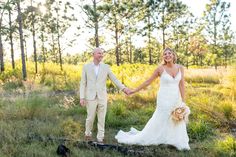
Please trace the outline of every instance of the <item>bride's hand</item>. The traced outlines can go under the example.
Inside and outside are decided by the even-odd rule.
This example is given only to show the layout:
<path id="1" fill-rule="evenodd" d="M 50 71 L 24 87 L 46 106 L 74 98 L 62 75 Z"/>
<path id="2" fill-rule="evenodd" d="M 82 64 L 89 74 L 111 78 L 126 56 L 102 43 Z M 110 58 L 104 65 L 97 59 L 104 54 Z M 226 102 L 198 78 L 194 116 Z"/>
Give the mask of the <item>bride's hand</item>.
<path id="1" fill-rule="evenodd" d="M 136 91 L 134 89 L 130 89 L 128 93 L 128 95 L 134 94 Z"/>

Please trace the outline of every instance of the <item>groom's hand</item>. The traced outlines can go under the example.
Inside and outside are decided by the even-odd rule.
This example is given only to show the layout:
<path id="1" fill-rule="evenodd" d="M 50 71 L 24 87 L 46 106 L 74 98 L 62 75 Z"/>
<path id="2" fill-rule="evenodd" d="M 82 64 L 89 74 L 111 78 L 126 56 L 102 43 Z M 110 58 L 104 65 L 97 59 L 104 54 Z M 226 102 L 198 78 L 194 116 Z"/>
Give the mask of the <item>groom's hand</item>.
<path id="1" fill-rule="evenodd" d="M 128 95 L 131 95 L 135 93 L 135 90 L 131 89 L 133 90 L 130 90 Z"/>
<path id="2" fill-rule="evenodd" d="M 80 99 L 80 104 L 83 108 L 86 104 L 86 103 L 85 99 Z"/>
<path id="3" fill-rule="evenodd" d="M 129 95 L 129 89 L 128 88 L 124 88 L 122 91 L 127 95 Z"/>
<path id="4" fill-rule="evenodd" d="M 123 92 L 127 95 L 130 95 L 131 94 L 131 90 L 129 88 L 125 88 L 124 90 L 123 88 Z"/>

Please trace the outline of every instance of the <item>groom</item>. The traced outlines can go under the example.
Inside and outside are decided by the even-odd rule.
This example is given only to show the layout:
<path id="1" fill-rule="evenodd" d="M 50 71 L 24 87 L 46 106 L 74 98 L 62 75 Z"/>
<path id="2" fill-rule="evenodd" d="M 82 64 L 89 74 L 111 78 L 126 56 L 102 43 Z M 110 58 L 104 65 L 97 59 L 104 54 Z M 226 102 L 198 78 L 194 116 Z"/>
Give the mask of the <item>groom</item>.
<path id="1" fill-rule="evenodd" d="M 99 48 L 95 48 L 93 51 L 93 62 L 87 64 L 83 66 L 82 74 L 81 78 L 80 87 L 80 102 L 81 106 L 86 106 L 87 110 L 87 115 L 85 127 L 85 140 L 89 141 L 92 140 L 92 131 L 94 120 L 97 113 L 98 124 L 97 122 L 98 131 L 97 136 L 97 140 L 99 143 L 103 143 L 104 141 L 105 123 L 105 119 L 107 107 L 107 100 L 106 81 L 108 76 L 114 84 L 121 90 L 125 93 L 127 94 L 131 91 L 123 85 L 115 76 L 108 65 L 101 62 L 103 58 L 103 53 L 104 53 L 103 49 Z"/>

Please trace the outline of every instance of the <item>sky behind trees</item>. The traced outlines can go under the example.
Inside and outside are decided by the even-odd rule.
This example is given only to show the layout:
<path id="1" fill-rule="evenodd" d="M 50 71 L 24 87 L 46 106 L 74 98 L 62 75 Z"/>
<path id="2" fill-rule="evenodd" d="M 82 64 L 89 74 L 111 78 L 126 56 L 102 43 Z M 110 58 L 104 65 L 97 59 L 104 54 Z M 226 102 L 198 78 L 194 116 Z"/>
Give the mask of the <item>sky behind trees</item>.
<path id="1" fill-rule="evenodd" d="M 181 1 L 189 6 L 189 10 L 195 15 L 193 16 L 201 17 L 203 14 L 204 9 L 205 11 L 205 6 L 208 2 L 209 4 L 209 0 L 181 0 Z M 84 51 L 89 48 L 88 47 L 87 44 L 88 46 L 87 40 L 91 37 L 93 36 L 93 32 L 89 33 L 89 31 L 85 34 L 81 35 L 78 39 L 79 43 L 67 49 L 67 50 L 73 54 L 76 53 Z M 231 15 L 231 21 L 232 25 L 231 27 L 234 32 L 236 32 L 236 12 L 235 14 L 236 8 L 236 1 L 234 0 L 225 0 L 226 2 L 230 2 L 231 4 L 229 11 Z M 143 39 L 139 38 L 138 38 L 133 42 L 138 46 L 140 46 L 144 44 Z M 71 31 L 68 31 L 68 34 L 72 33 L 75 29 L 71 28 Z M 75 0 L 70 0 L 74 3 L 76 3 L 79 1 Z M 78 18 L 82 20 L 78 22 L 82 23 L 84 22 L 82 19 L 83 18 Z M 78 17 L 81 17 L 81 15 L 78 15 Z"/>
<path id="2" fill-rule="evenodd" d="M 78 21 L 74 21 L 71 26 L 66 32 L 63 39 L 62 38 L 62 42 L 64 45 L 63 50 L 65 54 L 67 53 L 71 54 L 80 53 L 87 50 L 90 50 L 92 47 L 89 45 L 88 40 L 94 36 L 94 31 L 85 27 L 81 27 L 80 31 L 76 28 L 80 25 L 80 26 L 84 26 L 85 25 L 85 21 L 84 20 L 86 17 L 82 11 L 81 13 L 80 7 L 77 6 L 85 4 L 89 1 L 87 1 L 69 0 L 72 5 L 72 6 L 76 6 L 75 16 L 76 16 Z M 203 14 L 204 9 L 205 11 L 205 5 L 210 2 L 208 1 L 210 0 L 181 0 L 183 3 L 188 5 L 189 7 L 190 12 L 192 12 L 195 16 L 200 18 Z M 229 11 L 231 15 L 230 21 L 231 21 L 231 28 L 235 33 L 236 31 L 236 15 L 234 12 L 236 9 L 236 1 L 232 0 L 225 0 L 226 2 L 230 2 L 231 4 Z M 133 42 L 137 47 L 141 47 L 145 45 L 144 38 L 140 37 L 134 37 Z M 100 33 L 108 38 L 109 38 L 110 32 L 107 32 L 105 29 L 101 28 Z M 73 39 L 71 38 L 75 38 L 75 42 L 71 46 L 66 44 L 68 40 Z M 28 55 L 32 54 L 33 50 L 33 46 L 28 46 L 27 49 Z M 20 57 L 20 48 L 16 50 L 16 54 L 15 57 L 18 58 Z M 104 49 L 108 49 L 115 45 L 103 45 Z M 36 2 L 40 2 L 43 4 L 46 0 L 33 0 Z M 28 45 L 32 45 L 33 44 L 31 39 L 27 40 Z M 10 48 L 8 44 L 5 44 L 4 48 Z M 10 59 L 10 55 L 6 55 L 6 59 Z M 48 11 L 44 8 L 42 8 L 42 11 L 44 12 Z M 75 33 L 80 35 L 76 36 L 74 35 Z"/>

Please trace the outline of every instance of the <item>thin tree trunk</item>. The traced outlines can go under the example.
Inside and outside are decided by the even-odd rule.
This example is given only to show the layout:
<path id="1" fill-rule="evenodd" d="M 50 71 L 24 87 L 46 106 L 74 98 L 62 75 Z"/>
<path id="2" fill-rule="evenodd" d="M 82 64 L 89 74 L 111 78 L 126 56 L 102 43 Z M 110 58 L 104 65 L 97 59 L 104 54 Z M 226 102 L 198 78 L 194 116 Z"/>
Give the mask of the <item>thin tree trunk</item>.
<path id="1" fill-rule="evenodd" d="M 33 29 L 32 33 L 33 37 L 33 42 L 34 56 L 35 68 L 35 72 L 37 75 L 38 72 L 37 59 L 36 44 L 35 33 L 35 27 L 33 23 L 32 27 Z"/>
<path id="2" fill-rule="evenodd" d="M 218 56 L 217 53 L 216 47 L 217 41 L 216 43 L 217 38 L 217 34 L 216 21 L 216 13 L 214 13 L 214 20 L 213 18 L 214 22 L 214 46 L 213 51 L 214 49 L 214 54 L 216 54 L 216 56 Z M 217 61 L 217 57 L 216 57 L 214 61 L 215 67 L 216 71 L 217 69 L 218 64 Z"/>
<path id="3" fill-rule="evenodd" d="M 12 31 L 13 33 L 12 28 L 11 14 L 11 10 L 9 8 L 9 23 L 10 31 L 9 36 L 10 40 L 11 52 L 12 69 L 15 69 L 14 52 L 13 45 L 13 40 L 12 33 L 13 35 Z"/>
<path id="4" fill-rule="evenodd" d="M 3 56 L 4 58 L 3 51 L 2 36 L 2 23 L 3 17 L 2 19 L 5 9 L 0 10 L 2 11 L 0 14 L 0 72 L 3 72 L 5 70 L 4 63 L 4 59 Z M 7 6 L 10 2 L 10 0 L 9 0 L 3 5 Z"/>
<path id="5" fill-rule="evenodd" d="M 116 12 L 115 14 L 115 18 L 114 16 L 115 24 L 114 22 L 115 26 L 115 37 L 116 47 L 115 51 L 116 57 L 116 63 L 118 67 L 120 64 L 119 52 L 119 48 L 118 45 L 119 47 L 118 34 L 118 30 L 117 21 Z"/>
<path id="6" fill-rule="evenodd" d="M 42 31 L 41 33 L 42 45 L 43 59 L 43 63 L 47 62 L 46 61 L 45 47 L 44 44 L 44 35 Z"/>
<path id="7" fill-rule="evenodd" d="M 52 37 L 51 35 L 52 39 L 52 50 L 55 58 L 55 62 L 58 63 L 58 59 L 57 54 L 55 50 L 54 36 L 52 32 Z"/>
<path id="8" fill-rule="evenodd" d="M 34 57 L 35 67 L 35 73 L 37 74 L 38 73 L 37 58 L 36 46 L 35 31 L 35 13 L 36 12 L 32 11 L 32 30 L 33 44 Z M 31 8 L 32 6 L 32 0 L 31 1 Z"/>
<path id="9" fill-rule="evenodd" d="M 130 59 L 130 63 L 134 62 L 133 61 L 132 47 L 131 36 L 131 35 L 130 33 L 129 40 L 129 46 L 130 44 L 129 49 L 130 47 L 129 51 Z"/>
<path id="10" fill-rule="evenodd" d="M 4 70 L 4 66 L 3 51 L 2 36 L 2 19 L 4 11 L 4 9 L 1 13 L 0 18 L 0 71 L 3 72 Z"/>
<path id="11" fill-rule="evenodd" d="M 2 41 L 2 37 L 1 33 L 2 35 L 1 30 L 1 24 L 0 27 L 0 67 L 1 65 L 0 70 L 2 73 L 4 70 L 4 63 L 3 60 L 4 62 L 3 57 L 3 46 Z"/>
<path id="12" fill-rule="evenodd" d="M 20 41 L 21 54 L 22 66 L 22 72 L 23 80 L 26 80 L 27 78 L 26 66 L 25 57 L 24 51 L 23 36 L 22 22 L 22 18 L 20 5 L 20 1 L 17 2 L 18 18 L 19 29 Z"/>
<path id="13" fill-rule="evenodd" d="M 97 14 L 96 0 L 93 0 L 94 14 L 95 28 L 95 46 L 98 47 L 99 47 L 99 43 L 98 28 L 99 28 Z"/>
<path id="14" fill-rule="evenodd" d="M 128 38 L 126 38 L 125 41 L 125 46 L 127 54 L 127 59 L 130 64 L 129 50 L 129 47 Z"/>
<path id="15" fill-rule="evenodd" d="M 165 48 L 165 16 L 164 9 L 163 7 L 162 14 L 163 14 L 162 17 L 162 22 L 163 26 L 162 31 L 163 45 L 163 51 Z"/>
<path id="16" fill-rule="evenodd" d="M 46 58 L 45 53 L 44 40 L 44 35 L 42 31 L 41 33 L 41 39 L 42 45 L 43 59 L 43 72 L 45 70 L 45 66 Z"/>
<path id="17" fill-rule="evenodd" d="M 3 51 L 2 37 L 2 32 L 1 34 L 2 30 L 2 24 L 1 26 L 2 22 L 2 18 L 0 20 L 0 64 L 1 68 L 0 66 L 0 71 L 3 72 L 5 68 L 4 67 Z M 0 16 L 2 17 L 2 15 Z"/>
<path id="18" fill-rule="evenodd" d="M 60 35 L 58 31 L 58 46 L 59 58 L 61 70 L 63 70 L 63 68 L 62 63 L 63 65 L 62 60 L 62 56 L 60 42 Z"/>
<path id="19" fill-rule="evenodd" d="M 150 19 L 150 12 L 148 15 L 148 44 L 149 58 L 149 63 L 150 65 L 154 62 L 152 62 L 152 57 L 151 44 L 151 32 Z"/>
<path id="20" fill-rule="evenodd" d="M 62 55 L 60 43 L 60 37 L 59 24 L 59 20 L 58 22 L 59 18 L 59 14 L 57 9 L 57 35 L 58 49 L 59 57 L 60 67 L 62 71 L 63 69 L 62 63 L 63 65 L 62 60 Z"/>
<path id="21" fill-rule="evenodd" d="M 24 44 L 25 56 L 26 61 L 28 61 L 27 48 L 27 44 L 25 38 L 24 40 Z"/>

